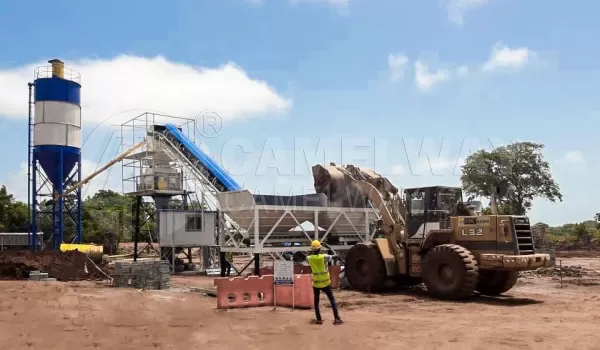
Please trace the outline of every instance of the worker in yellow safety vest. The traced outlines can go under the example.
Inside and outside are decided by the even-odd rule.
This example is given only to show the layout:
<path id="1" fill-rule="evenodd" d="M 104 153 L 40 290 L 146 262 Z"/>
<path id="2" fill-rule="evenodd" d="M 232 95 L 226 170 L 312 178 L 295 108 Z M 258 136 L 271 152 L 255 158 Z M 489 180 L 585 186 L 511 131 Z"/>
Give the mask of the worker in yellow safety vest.
<path id="1" fill-rule="evenodd" d="M 343 323 L 339 315 L 335 299 L 332 292 L 330 275 L 328 271 L 328 263 L 332 261 L 335 255 L 324 254 L 321 251 L 322 246 L 319 240 L 314 240 L 311 244 L 311 254 L 307 256 L 307 260 L 311 268 L 312 274 L 312 281 L 314 296 L 314 306 L 316 317 L 312 322 L 314 324 L 322 324 L 322 320 L 319 307 L 320 293 L 322 290 L 330 301 L 334 316 L 334 323 L 335 325 Z"/>

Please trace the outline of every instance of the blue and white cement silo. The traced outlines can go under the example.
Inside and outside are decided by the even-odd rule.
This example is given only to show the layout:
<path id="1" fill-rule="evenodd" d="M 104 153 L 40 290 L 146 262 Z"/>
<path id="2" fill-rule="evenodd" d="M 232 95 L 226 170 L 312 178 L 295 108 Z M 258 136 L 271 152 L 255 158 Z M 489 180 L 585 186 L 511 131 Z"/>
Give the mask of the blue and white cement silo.
<path id="1" fill-rule="evenodd" d="M 68 225 L 74 229 L 75 239 L 80 244 L 82 237 L 82 215 L 81 188 L 64 196 L 65 189 L 81 181 L 81 90 L 79 73 L 65 69 L 64 63 L 55 59 L 48 61 L 52 66 L 36 68 L 34 86 L 34 117 L 30 119 L 30 152 L 32 175 L 31 182 L 32 196 L 31 249 L 38 247 L 37 234 L 40 216 L 48 213 L 52 221 L 52 247 L 58 250 L 63 242 L 66 220 L 71 220 L 74 225 Z M 44 209 L 52 206 L 52 211 Z"/>

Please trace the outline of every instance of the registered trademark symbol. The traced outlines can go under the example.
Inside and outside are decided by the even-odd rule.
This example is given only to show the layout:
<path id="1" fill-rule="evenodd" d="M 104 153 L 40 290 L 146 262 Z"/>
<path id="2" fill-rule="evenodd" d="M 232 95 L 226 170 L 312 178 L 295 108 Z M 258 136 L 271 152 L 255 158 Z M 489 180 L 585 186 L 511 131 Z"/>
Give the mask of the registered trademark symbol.
<path id="1" fill-rule="evenodd" d="M 221 116 L 217 113 L 213 111 L 202 111 L 196 118 L 196 129 L 199 133 L 201 135 L 206 138 L 213 138 L 218 136 L 222 130 L 223 126 L 223 121 Z"/>

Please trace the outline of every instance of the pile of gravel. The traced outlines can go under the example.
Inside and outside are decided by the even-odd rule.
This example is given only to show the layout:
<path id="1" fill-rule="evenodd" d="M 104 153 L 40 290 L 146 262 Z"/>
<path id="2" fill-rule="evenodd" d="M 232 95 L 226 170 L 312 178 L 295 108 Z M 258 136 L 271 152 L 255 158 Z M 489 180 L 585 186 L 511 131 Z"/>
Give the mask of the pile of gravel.
<path id="1" fill-rule="evenodd" d="M 588 269 L 578 265 L 573 266 L 562 266 L 562 268 L 557 266 L 546 268 L 540 268 L 536 270 L 531 271 L 527 271 L 521 272 L 521 276 L 527 277 L 540 276 L 554 277 L 561 276 L 561 268 L 562 270 L 562 277 L 576 277 L 593 276 L 598 274 L 596 271 Z"/>

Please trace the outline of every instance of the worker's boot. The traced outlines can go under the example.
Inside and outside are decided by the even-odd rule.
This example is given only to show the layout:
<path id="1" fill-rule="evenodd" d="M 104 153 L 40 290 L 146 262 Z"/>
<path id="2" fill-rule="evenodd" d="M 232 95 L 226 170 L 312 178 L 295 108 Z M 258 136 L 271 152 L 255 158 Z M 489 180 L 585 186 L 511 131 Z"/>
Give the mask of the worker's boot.
<path id="1" fill-rule="evenodd" d="M 313 319 L 311 322 L 312 324 L 321 325 L 323 324 L 323 321 L 320 319 Z"/>
<path id="2" fill-rule="evenodd" d="M 342 320 L 338 315 L 337 318 L 336 316 L 333 322 L 334 325 L 340 325 L 344 323 Z"/>

